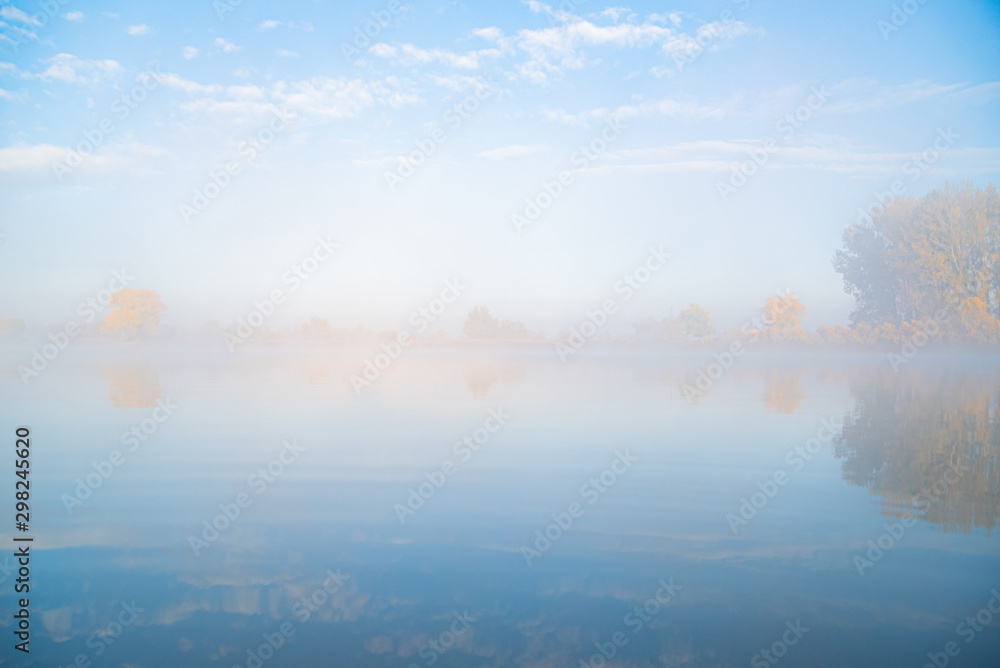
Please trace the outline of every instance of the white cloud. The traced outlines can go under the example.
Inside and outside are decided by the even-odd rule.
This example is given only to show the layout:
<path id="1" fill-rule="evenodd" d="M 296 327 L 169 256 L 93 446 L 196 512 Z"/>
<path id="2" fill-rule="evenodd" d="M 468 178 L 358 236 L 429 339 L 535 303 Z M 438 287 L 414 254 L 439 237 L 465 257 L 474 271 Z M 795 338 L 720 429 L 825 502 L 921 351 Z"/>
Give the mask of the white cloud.
<path id="1" fill-rule="evenodd" d="M 289 83 L 279 82 L 273 87 L 271 94 L 275 100 L 292 111 L 317 118 L 340 119 L 357 116 L 362 110 L 376 105 L 399 106 L 413 103 L 420 100 L 415 96 L 401 91 L 396 87 L 377 82 L 370 82 L 340 78 L 316 77 L 309 80 Z"/>
<path id="2" fill-rule="evenodd" d="M 36 33 L 30 29 L 0 21 L 0 27 L 6 28 L 11 32 L 22 37 L 37 41 L 38 37 Z M 14 41 L 8 34 L 0 33 L 0 42 L 5 42 L 3 41 L 14 43 Z"/>
<path id="3" fill-rule="evenodd" d="M 427 49 L 411 44 L 393 46 L 375 45 L 369 50 L 374 56 L 397 59 L 404 66 L 439 64 L 458 69 L 478 69 L 486 60 L 521 55 L 521 61 L 513 66 L 517 76 L 532 83 L 547 84 L 551 77 L 558 77 L 566 70 L 579 70 L 595 60 L 588 57 L 588 50 L 597 48 L 639 49 L 658 47 L 672 65 L 674 54 L 688 55 L 703 50 L 714 50 L 740 36 L 759 31 L 739 21 L 705 23 L 689 34 L 680 31 L 680 14 L 653 14 L 640 22 L 630 10 L 619 8 L 604 9 L 598 16 L 606 19 L 599 24 L 534 0 L 525 2 L 532 12 L 547 14 L 554 24 L 546 28 L 520 30 L 508 37 L 496 26 L 477 28 L 470 34 L 494 44 L 494 48 L 458 54 L 441 48 Z M 659 67 L 654 73 L 669 72 L 669 68 Z"/>
<path id="4" fill-rule="evenodd" d="M 262 101 L 266 99 L 267 95 L 267 91 L 260 87 L 249 84 L 238 86 L 230 86 L 226 88 L 226 92 L 229 97 L 236 99 L 243 100 Z"/>
<path id="5" fill-rule="evenodd" d="M 196 95 L 206 95 L 221 92 L 222 87 L 218 85 L 205 85 L 185 79 L 173 73 L 161 74 L 160 83 L 170 88 L 181 90 L 189 94 Z"/>
<path id="6" fill-rule="evenodd" d="M 633 105 L 623 105 L 612 110 L 604 107 L 573 113 L 569 113 L 562 109 L 542 109 L 542 115 L 549 120 L 573 126 L 588 126 L 596 122 L 601 122 L 612 117 L 624 120 L 639 117 L 648 117 L 663 116 L 675 118 L 720 120 L 727 116 L 727 104 L 699 104 L 693 101 L 684 101 L 668 98 L 656 100 L 649 100 Z"/>
<path id="7" fill-rule="evenodd" d="M 473 30 L 472 34 L 490 42 L 499 42 L 504 36 L 503 31 L 497 27 L 487 27 Z"/>
<path id="8" fill-rule="evenodd" d="M 145 24 L 141 24 L 137 25 L 132 25 L 127 27 L 127 33 L 131 36 L 141 36 L 146 35 L 150 33 L 150 28 Z"/>
<path id="9" fill-rule="evenodd" d="M 1000 92 L 1000 81 L 995 81 L 991 82 L 987 82 L 952 92 L 946 95 L 946 99 L 953 100 L 961 100 L 967 104 L 973 104 L 979 102 L 984 102 L 996 98 Z"/>
<path id="10" fill-rule="evenodd" d="M 193 59 L 199 55 L 199 51 L 196 47 L 190 46 L 184 46 L 182 54 L 184 59 L 189 60 Z"/>
<path id="11" fill-rule="evenodd" d="M 483 59 L 496 59 L 502 54 L 499 49 L 486 49 L 459 54 L 442 49 L 424 49 L 411 44 L 404 44 L 396 47 L 380 43 L 370 47 L 369 52 L 376 56 L 384 58 L 396 58 L 401 65 L 412 66 L 437 63 L 457 69 L 478 69 L 481 65 Z"/>
<path id="12" fill-rule="evenodd" d="M 82 11 L 71 11 L 73 12 L 68 12 L 62 15 L 63 18 L 69 21 L 79 22 L 84 20 L 84 15 Z"/>
<path id="13" fill-rule="evenodd" d="M 284 22 L 276 20 L 264 20 L 257 26 L 257 31 L 262 32 L 268 30 L 272 30 L 284 26 L 293 29 L 300 29 L 306 32 L 312 32 L 314 29 L 311 23 L 305 22 L 300 22 L 292 21 Z"/>
<path id="14" fill-rule="evenodd" d="M 169 154 L 165 149 L 135 142 L 119 142 L 119 143 L 102 147 L 99 151 L 86 156 L 78 170 L 82 172 L 134 171 L 136 164 L 144 159 L 163 156 Z M 48 144 L 29 145 L 20 144 L 10 147 L 0 148 L 0 172 L 23 173 L 51 171 L 55 162 L 64 162 L 70 153 L 70 148 Z"/>
<path id="15" fill-rule="evenodd" d="M 99 82 L 114 77 L 122 71 L 121 67 L 116 61 L 108 59 L 102 60 L 87 60 L 81 59 L 71 54 L 62 53 L 41 62 L 49 63 L 49 67 L 37 76 L 44 80 L 58 80 L 70 83 L 86 84 Z"/>
<path id="16" fill-rule="evenodd" d="M 480 152 L 475 155 L 492 160 L 501 160 L 509 158 L 518 158 L 536 154 L 536 153 L 548 151 L 551 148 L 547 145 L 513 145 Z"/>
<path id="17" fill-rule="evenodd" d="M 407 90 L 405 85 L 393 76 L 381 81 L 325 77 L 321 76 L 299 81 L 278 81 L 266 88 L 252 85 L 230 86 L 225 89 L 225 97 L 220 97 L 224 87 L 217 85 L 206 85 L 186 80 L 174 74 L 167 74 L 162 76 L 164 85 L 184 91 L 199 98 L 182 104 L 181 108 L 188 113 L 204 113 L 243 118 L 263 118 L 279 110 L 286 110 L 296 116 L 317 120 L 336 120 L 355 117 L 365 109 L 377 106 L 397 107 L 422 102 L 418 95 Z"/>
<path id="18" fill-rule="evenodd" d="M 664 55 L 674 60 L 676 56 L 684 56 L 691 57 L 703 51 L 716 51 L 721 45 L 729 43 L 739 37 L 752 34 L 762 35 L 763 31 L 741 21 L 707 23 L 698 27 L 694 34 L 677 33 L 670 39 L 665 41 L 662 47 Z"/>
<path id="19" fill-rule="evenodd" d="M 0 71 L 7 71 L 11 73 L 16 76 L 20 76 L 24 78 L 29 78 L 31 74 L 23 71 L 12 63 L 4 62 L 0 62 Z"/>
<path id="20" fill-rule="evenodd" d="M 601 160 L 590 167 L 587 171 L 604 172 L 614 171 L 637 172 L 679 172 L 706 171 L 727 174 L 750 159 L 750 149 L 762 149 L 762 139 L 735 139 L 731 140 L 700 140 L 662 146 L 620 150 L 604 154 Z M 877 151 L 865 146 L 858 146 L 837 136 L 813 136 L 801 143 L 791 145 L 781 144 L 769 154 L 766 170 L 820 170 L 866 178 L 883 179 L 899 175 L 901 166 L 905 161 L 913 159 L 915 153 Z M 964 161 L 964 174 L 970 171 L 992 171 L 1000 160 L 1000 149 L 994 148 L 952 149 L 952 159 Z M 949 175 L 948 168 L 936 166 L 934 171 Z"/>
<path id="21" fill-rule="evenodd" d="M 470 89 L 475 90 L 479 90 L 483 88 L 486 83 L 482 76 L 471 76 L 456 74 L 451 74 L 444 76 L 432 72 L 426 75 L 428 80 L 436 85 L 447 88 L 454 91 L 462 91 Z"/>
<path id="22" fill-rule="evenodd" d="M 394 58 L 397 54 L 397 49 L 390 45 L 383 43 L 376 43 L 369 48 L 369 52 L 373 55 L 382 58 Z"/>
<path id="23" fill-rule="evenodd" d="M 629 17 L 634 15 L 630 9 L 622 7 L 611 7 L 605 9 L 599 13 L 599 16 L 611 18 L 615 22 L 619 21 L 623 16 Z"/>
<path id="24" fill-rule="evenodd" d="M 0 17 L 9 20 L 14 21 L 28 25 L 38 27 L 42 24 L 36 19 L 19 9 L 10 5 L 6 5 L 0 8 Z"/>
<path id="25" fill-rule="evenodd" d="M 298 58 L 301 55 L 296 52 L 288 50 L 281 49 L 276 50 L 276 54 L 280 57 Z"/>
<path id="26" fill-rule="evenodd" d="M 0 149 L 0 171 L 9 172 L 29 171 L 50 168 L 53 162 L 62 159 L 65 155 L 67 149 L 53 145 L 43 144 L 31 146 L 22 144 Z"/>
<path id="27" fill-rule="evenodd" d="M 844 81 L 831 87 L 829 93 L 831 101 L 824 110 L 828 113 L 848 114 L 889 109 L 944 95 L 959 93 L 970 88 L 968 83 L 952 84 L 938 84 L 931 81 L 922 80 L 907 84 L 888 86 L 883 85 L 873 80 L 863 80 L 853 79 Z"/>
<path id="28" fill-rule="evenodd" d="M 236 45 L 220 37 L 215 39 L 214 44 L 218 47 L 225 53 L 231 53 L 242 49 L 242 47 Z"/>

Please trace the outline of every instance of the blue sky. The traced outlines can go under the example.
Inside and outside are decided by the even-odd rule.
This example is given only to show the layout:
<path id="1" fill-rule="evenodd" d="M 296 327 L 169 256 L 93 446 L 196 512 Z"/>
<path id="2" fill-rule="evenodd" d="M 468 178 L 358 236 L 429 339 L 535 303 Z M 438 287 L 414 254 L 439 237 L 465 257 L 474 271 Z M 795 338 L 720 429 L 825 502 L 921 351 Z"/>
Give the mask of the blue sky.
<path id="1" fill-rule="evenodd" d="M 767 1 L 612 5 L 595 2 L 401 3 L 258 2 L 80 3 L 0 3 L 0 259 L 0 317 L 23 317 L 31 323 L 65 321 L 122 266 L 138 275 L 134 286 L 156 289 L 168 307 L 164 321 L 186 327 L 231 320 L 281 282 L 282 273 L 312 250 L 317 235 L 331 235 L 341 248 L 277 316 L 277 327 L 317 314 L 340 326 L 397 327 L 455 276 L 469 287 L 445 325 L 456 335 L 465 312 L 478 303 L 554 335 L 612 294 L 617 281 L 642 263 L 651 244 L 669 251 L 672 259 L 628 305 L 611 329 L 622 331 L 644 314 L 660 317 L 696 301 L 711 309 L 722 326 L 739 325 L 775 291 L 791 289 L 811 311 L 807 325 L 845 322 L 851 305 L 830 262 L 844 228 L 897 178 L 913 196 L 963 178 L 985 187 L 1000 173 L 1000 10 L 995 2 L 911 2 L 895 16 L 893 2 L 802 3 Z M 531 224 L 518 230 L 513 221 L 563 171 L 571 181 Z M 230 164 L 239 171 L 195 216 L 182 212 Z M 420 143 L 435 149 L 394 189 L 386 182 Z M 767 158 L 735 191 L 719 192 L 754 150 Z M 373 15 L 390 18 L 350 58 L 342 52 Z M 931 164 L 903 167 L 943 134 L 953 137 Z M 74 169 L 59 170 L 88 136 L 101 141 Z M 610 140 L 595 144 L 610 119 L 624 128 Z M 583 162 L 575 152 L 587 145 L 603 147 Z M 799 112 L 798 127 L 778 123 Z"/>

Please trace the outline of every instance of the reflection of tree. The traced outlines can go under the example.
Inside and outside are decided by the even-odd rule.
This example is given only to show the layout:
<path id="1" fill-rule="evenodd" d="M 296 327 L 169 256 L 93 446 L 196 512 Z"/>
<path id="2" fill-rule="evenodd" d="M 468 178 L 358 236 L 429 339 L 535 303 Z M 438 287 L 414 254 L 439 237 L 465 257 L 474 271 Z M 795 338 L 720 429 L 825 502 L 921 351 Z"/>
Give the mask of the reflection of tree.
<path id="1" fill-rule="evenodd" d="M 155 400 L 163 395 L 163 390 L 156 369 L 148 367 L 134 366 L 135 367 L 109 369 L 105 373 L 105 378 L 110 386 L 108 398 L 116 408 L 140 408 L 151 407 L 155 405 Z"/>
<path id="2" fill-rule="evenodd" d="M 476 397 L 485 397 L 494 383 L 501 382 L 524 379 L 525 371 L 523 367 L 514 365 L 492 362 L 474 362 L 463 366 L 463 373 L 469 392 Z"/>
<path id="3" fill-rule="evenodd" d="M 972 375 L 965 370 L 952 372 L 928 372 L 906 377 L 881 376 L 854 387 L 858 407 L 852 420 L 846 424 L 836 447 L 836 455 L 844 459 L 842 470 L 846 482 L 867 488 L 882 497 L 884 514 L 898 516 L 908 511 L 947 530 L 969 532 L 974 527 L 995 528 L 1000 507 L 1000 472 L 997 465 L 997 455 L 1000 448 L 1000 397 L 995 379 Z M 914 498 L 935 499 L 935 483 L 941 498 L 918 509 L 914 507 Z M 939 481 L 948 480 L 952 466 L 964 472 L 956 482 L 945 485 Z"/>
<path id="4" fill-rule="evenodd" d="M 803 371 L 776 368 L 768 370 L 765 375 L 764 402 L 766 410 L 774 413 L 793 414 L 806 396 L 801 386 L 804 375 Z"/>

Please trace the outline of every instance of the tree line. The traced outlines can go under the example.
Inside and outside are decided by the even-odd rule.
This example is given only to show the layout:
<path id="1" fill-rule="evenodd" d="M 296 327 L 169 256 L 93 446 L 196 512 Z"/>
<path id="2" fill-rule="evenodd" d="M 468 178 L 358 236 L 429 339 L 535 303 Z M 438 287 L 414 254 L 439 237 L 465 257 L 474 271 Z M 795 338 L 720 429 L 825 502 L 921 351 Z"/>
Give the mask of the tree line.
<path id="1" fill-rule="evenodd" d="M 922 337 L 949 344 L 1000 344 L 1000 194 L 992 184 L 981 190 L 968 183 L 944 186 L 920 198 L 894 198 L 863 216 L 843 232 L 841 249 L 834 254 L 832 266 L 842 277 L 845 292 L 855 299 L 849 325 L 821 325 L 811 335 L 800 326 L 807 309 L 792 293 L 767 298 L 757 316 L 740 326 L 717 333 L 710 311 L 693 302 L 674 316 L 658 319 L 647 317 L 633 324 L 630 335 L 615 337 L 604 333 L 597 339 L 608 343 L 671 344 L 725 343 L 740 339 L 782 344 L 870 345 L 906 343 Z M 160 315 L 166 308 L 155 291 L 124 288 L 113 295 L 109 304 L 111 311 L 100 325 L 100 334 L 134 338 L 158 334 Z M 522 322 L 494 317 L 486 306 L 477 306 L 466 315 L 462 335 L 469 340 L 542 341 L 546 338 Z M 326 319 L 314 317 L 306 323 L 283 332 L 261 331 L 259 341 L 305 340 L 349 343 L 390 334 L 371 331 L 361 326 L 354 329 L 334 329 Z M 19 318 L 0 318 L 0 337 L 17 337 L 24 333 L 24 322 Z M 438 330 L 429 338 L 436 341 L 449 341 L 447 333 Z M 229 331 L 213 323 L 204 331 Z M 570 334 L 561 331 L 556 338 L 564 341 Z"/>

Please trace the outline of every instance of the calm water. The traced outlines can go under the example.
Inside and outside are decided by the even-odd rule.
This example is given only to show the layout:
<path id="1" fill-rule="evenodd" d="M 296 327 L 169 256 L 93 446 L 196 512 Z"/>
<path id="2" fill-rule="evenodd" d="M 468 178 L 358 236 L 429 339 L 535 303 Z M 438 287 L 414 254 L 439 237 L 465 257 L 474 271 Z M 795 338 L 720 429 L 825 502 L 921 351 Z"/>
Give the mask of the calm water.
<path id="1" fill-rule="evenodd" d="M 32 427 L 32 650 L 29 658 L 13 651 L 11 616 L 4 614 L 3 666 L 212 666 L 923 666 L 935 658 L 954 666 L 1000 666 L 1000 542 L 997 535 L 1000 367 L 983 358 L 921 359 L 894 373 L 884 356 L 791 360 L 747 354 L 692 403 L 681 392 L 712 356 L 593 354 L 561 364 L 552 354 L 412 351 L 356 396 L 348 377 L 360 371 L 364 356 L 348 352 L 147 355 L 68 351 L 26 389 L 8 362 L 0 382 L 4 434 L 12 442 L 16 425 Z M 13 610 L 10 503 L 5 502 L 0 596 L 5 610 Z M 5 463 L 2 498 L 12 499 L 12 468 Z"/>

